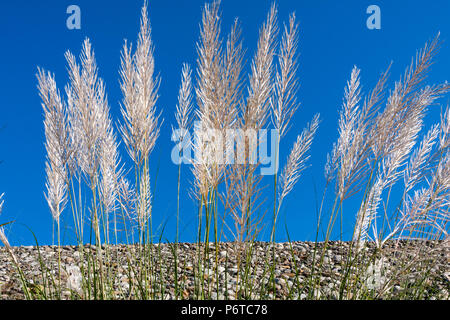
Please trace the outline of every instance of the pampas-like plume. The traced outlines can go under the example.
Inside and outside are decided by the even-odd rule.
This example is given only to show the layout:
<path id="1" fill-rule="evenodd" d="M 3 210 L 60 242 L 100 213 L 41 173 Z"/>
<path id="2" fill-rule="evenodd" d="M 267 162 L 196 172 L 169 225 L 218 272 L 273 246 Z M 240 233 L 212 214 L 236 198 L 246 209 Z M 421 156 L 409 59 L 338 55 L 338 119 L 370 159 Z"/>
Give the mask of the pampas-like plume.
<path id="1" fill-rule="evenodd" d="M 106 97 L 104 84 L 97 74 L 97 67 L 93 51 L 89 39 L 86 39 L 83 44 L 82 52 L 80 57 L 81 63 L 81 68 L 77 63 L 75 57 L 69 52 L 66 53 L 66 58 L 68 62 L 70 83 L 66 88 L 66 92 L 69 98 L 69 108 L 70 118 L 76 150 L 77 163 L 82 172 L 86 174 L 89 178 L 90 187 L 94 189 L 97 185 L 99 176 L 98 171 L 100 165 L 102 145 L 108 131 L 109 121 L 109 109 Z"/>
<path id="2" fill-rule="evenodd" d="M 121 111 L 123 116 L 124 122 L 120 127 L 124 141 L 130 156 L 135 163 L 139 166 L 146 160 L 153 149 L 160 132 L 159 115 L 156 110 L 156 104 L 158 97 L 159 77 L 154 78 L 154 68 L 153 43 L 151 37 L 151 29 L 149 20 L 147 14 L 147 6 L 143 5 L 141 12 L 141 18 L 140 31 L 137 44 L 136 52 L 132 55 L 130 46 L 125 42 L 122 53 L 121 66 L 121 88 L 124 96 Z"/>
<path id="3" fill-rule="evenodd" d="M 275 40 L 278 32 L 277 23 L 277 9 L 274 3 L 270 9 L 266 21 L 260 30 L 256 54 L 253 60 L 251 68 L 252 71 L 248 91 L 249 95 L 244 109 L 242 110 L 245 128 L 249 128 L 258 130 L 264 128 L 269 113 L 270 99 L 273 89 L 273 58 L 275 54 L 276 48 Z"/>
<path id="4" fill-rule="evenodd" d="M 267 15 L 266 20 L 260 30 L 259 35 L 256 52 L 251 65 L 251 72 L 248 89 L 248 97 L 246 103 L 242 105 L 243 121 L 244 128 L 256 129 L 256 130 L 264 128 L 269 114 L 270 102 L 270 98 L 274 89 L 273 74 L 274 72 L 273 59 L 276 52 L 276 38 L 278 34 L 277 19 L 277 8 L 273 3 Z"/>
<path id="5" fill-rule="evenodd" d="M 198 77 L 197 81 L 198 85 L 196 89 L 198 107 L 197 114 L 201 123 L 202 129 L 218 128 L 225 119 L 218 117 L 224 111 L 220 109 L 220 94 L 224 91 L 221 87 L 221 76 L 222 52 L 220 35 L 219 14 L 219 2 L 214 2 L 210 5 L 206 3 L 203 11 L 200 35 L 200 40 L 197 46 L 198 55 L 197 68 Z"/>
<path id="6" fill-rule="evenodd" d="M 355 147 L 362 141 L 357 140 L 358 136 L 354 136 L 357 131 L 358 121 L 360 121 L 359 104 L 361 98 L 360 95 L 360 70 L 355 66 L 352 71 L 350 80 L 345 89 L 344 101 L 339 121 L 339 138 L 336 145 L 334 147 L 333 154 L 335 158 L 333 162 L 339 161 L 339 168 L 337 180 L 339 196 L 341 200 L 343 199 L 348 188 L 346 182 L 352 173 L 357 162 L 357 151 Z"/>
<path id="7" fill-rule="evenodd" d="M 372 158 L 371 147 L 374 137 L 368 133 L 372 128 L 374 122 L 374 118 L 379 110 L 379 103 L 383 95 L 385 86 L 388 76 L 389 68 L 381 75 L 379 80 L 364 102 L 361 107 L 359 103 L 361 99 L 360 94 L 360 70 L 356 67 L 353 68 L 350 80 L 347 84 L 339 121 L 339 137 L 337 142 L 333 146 L 332 154 L 327 156 L 327 162 L 325 168 L 325 176 L 328 182 L 337 176 L 337 193 L 341 201 L 357 192 L 366 180 L 366 177 L 371 168 L 368 159 Z"/>
<path id="8" fill-rule="evenodd" d="M 421 177 L 427 166 L 427 161 L 431 152 L 432 148 L 439 133 L 439 126 L 434 124 L 423 139 L 421 143 L 419 148 L 411 155 L 409 163 L 407 167 L 404 172 L 404 179 L 405 191 L 406 193 L 413 189 L 414 186 L 419 182 Z"/>
<path id="9" fill-rule="evenodd" d="M 319 125 L 319 113 L 313 117 L 311 122 L 297 138 L 296 142 L 294 144 L 285 166 L 280 176 L 280 190 L 278 196 L 278 203 L 277 216 L 278 214 L 283 200 L 291 191 L 301 176 L 301 172 L 305 169 L 306 162 L 309 158 L 308 152 L 311 146 L 314 137 Z"/>
<path id="10" fill-rule="evenodd" d="M 181 130 L 180 135 L 180 142 L 182 143 L 191 126 L 191 119 L 190 117 L 192 109 L 192 91 L 191 70 L 189 64 L 183 64 L 182 73 L 182 80 L 179 92 L 178 99 L 178 103 L 176 107 L 176 119 L 179 129 Z"/>
<path id="11" fill-rule="evenodd" d="M 285 26 L 285 30 L 282 39 L 279 57 L 279 65 L 280 71 L 276 74 L 275 85 L 276 93 L 277 97 L 276 102 L 272 104 L 273 123 L 275 128 L 279 131 L 280 138 L 284 136 L 288 128 L 290 120 L 298 107 L 296 100 L 296 95 L 298 87 L 298 82 L 295 76 L 298 68 L 297 64 L 296 53 L 298 42 L 298 26 L 295 21 L 295 16 L 293 13 L 289 19 L 289 27 Z"/>
<path id="12" fill-rule="evenodd" d="M 225 53 L 222 49 L 222 41 L 220 37 L 219 12 L 219 2 L 215 1 L 211 5 L 206 4 L 203 11 L 200 40 L 197 46 L 198 56 L 198 67 L 197 71 L 198 77 L 196 90 L 198 107 L 196 113 L 199 120 L 196 130 L 197 136 L 193 147 L 196 155 L 196 160 L 193 166 L 196 194 L 206 196 L 211 188 L 215 189 L 224 173 L 225 166 L 222 160 L 224 151 L 227 147 L 221 137 L 225 136 L 226 130 L 231 128 L 235 125 L 237 113 L 237 107 L 240 89 L 239 79 L 242 68 L 242 48 L 239 38 L 240 33 L 236 20 L 228 37 Z"/>
<path id="13" fill-rule="evenodd" d="M 428 71 L 432 64 L 432 60 L 436 53 L 439 47 L 439 33 L 433 40 L 425 45 L 425 47 L 417 52 L 415 60 L 412 61 L 410 66 L 406 70 L 404 75 L 395 85 L 395 87 L 388 98 L 386 108 L 377 117 L 370 135 L 375 137 L 372 146 L 375 160 L 385 156 L 393 150 L 396 146 L 396 134 L 405 123 L 410 116 L 421 112 L 437 98 L 444 93 L 450 88 L 447 84 L 433 87 L 427 87 L 419 92 L 420 86 L 426 78 Z"/>
<path id="14" fill-rule="evenodd" d="M 46 169 L 47 180 L 46 185 L 47 192 L 45 196 L 51 212 L 54 219 L 59 223 L 59 218 L 66 204 L 67 196 L 67 166 L 70 156 L 70 141 L 66 111 L 63 102 L 57 89 L 55 80 L 53 75 L 46 73 L 42 70 L 38 68 L 38 86 L 45 118 L 44 123 L 46 140 L 45 145 L 47 154 Z"/>
<path id="15" fill-rule="evenodd" d="M 116 202 L 118 199 L 118 183 L 122 175 L 123 171 L 120 167 L 120 157 L 118 151 L 118 146 L 114 132 L 110 120 L 108 120 L 108 123 L 106 135 L 103 140 L 101 148 L 100 163 L 101 180 L 100 181 L 100 194 L 102 202 L 104 206 L 105 212 L 107 214 L 114 211 L 116 207 Z"/>

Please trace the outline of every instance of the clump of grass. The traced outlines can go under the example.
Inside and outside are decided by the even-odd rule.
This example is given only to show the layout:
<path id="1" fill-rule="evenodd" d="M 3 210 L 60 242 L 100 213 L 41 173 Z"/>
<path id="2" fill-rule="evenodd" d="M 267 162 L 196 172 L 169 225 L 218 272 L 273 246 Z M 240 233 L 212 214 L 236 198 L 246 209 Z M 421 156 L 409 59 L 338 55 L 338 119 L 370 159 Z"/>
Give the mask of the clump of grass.
<path id="1" fill-rule="evenodd" d="M 241 272 L 241 251 L 247 261 L 251 257 L 252 243 L 257 238 L 260 228 L 261 217 L 256 215 L 260 178 L 256 172 L 261 160 L 254 162 L 252 158 L 257 146 L 253 136 L 249 136 L 248 132 L 256 133 L 262 129 L 270 129 L 267 120 L 271 114 L 275 138 L 274 151 L 275 155 L 274 196 L 274 208 L 272 226 L 271 241 L 275 243 L 275 228 L 282 201 L 297 181 L 307 159 L 307 154 L 318 126 L 319 117 L 315 116 L 310 124 L 298 137 L 282 175 L 281 188 L 279 195 L 277 177 L 279 146 L 280 140 L 286 133 L 291 119 L 298 106 L 296 95 L 298 86 L 296 53 L 298 37 L 298 27 L 293 13 L 285 27 L 280 45 L 275 41 L 278 33 L 276 5 L 272 5 L 266 21 L 261 29 L 257 48 L 249 77 L 247 95 L 243 94 L 244 83 L 241 76 L 243 55 L 239 26 L 236 20 L 229 33 L 224 47 L 220 32 L 219 2 L 214 2 L 210 5 L 206 4 L 203 12 L 198 51 L 197 86 L 196 90 L 198 107 L 196 111 L 198 126 L 203 135 L 211 135 L 210 130 L 214 130 L 214 137 L 202 137 L 194 142 L 194 151 L 199 155 L 193 165 L 195 195 L 200 203 L 198 230 L 198 239 L 206 242 L 204 260 L 209 256 L 208 245 L 211 230 L 213 232 L 216 264 L 217 265 L 217 246 L 220 235 L 218 213 L 220 200 L 224 212 L 222 218 L 224 222 L 229 214 L 234 222 L 234 229 L 227 226 L 234 235 L 237 244 L 236 253 L 238 257 L 238 278 Z M 241 130 L 246 133 L 236 151 L 243 151 L 243 157 L 239 159 L 235 151 L 234 142 L 224 141 L 219 137 L 225 137 L 230 129 Z M 225 164 L 221 161 L 224 151 L 233 151 L 234 164 Z M 225 184 L 225 191 L 220 194 L 221 184 Z M 246 281 L 249 269 L 244 271 L 244 281 Z M 278 54 L 278 65 L 274 65 L 274 58 Z M 203 211 L 205 220 L 203 225 Z"/>
<path id="2" fill-rule="evenodd" d="M 364 274 L 371 265 L 368 260 L 359 258 L 360 252 L 367 240 L 372 240 L 379 251 L 383 252 L 383 247 L 388 241 L 392 241 L 397 249 L 401 240 L 413 243 L 413 253 L 403 248 L 398 252 L 405 263 L 397 263 L 395 280 L 399 281 L 400 274 L 407 273 L 412 264 L 406 262 L 423 260 L 430 250 L 418 240 L 440 240 L 447 235 L 449 217 L 447 200 L 449 195 L 447 182 L 448 154 L 446 135 L 448 125 L 444 120 L 439 124 L 433 125 L 418 147 L 413 149 L 423 127 L 423 120 L 428 107 L 450 90 L 450 86 L 446 83 L 430 86 L 423 85 L 439 45 L 439 34 L 416 53 L 416 57 L 387 97 L 385 108 L 381 109 L 388 71 L 382 74 L 376 86 L 361 103 L 360 78 L 360 70 L 354 66 L 345 93 L 345 97 L 339 120 L 339 138 L 334 146 L 326 168 L 326 175 L 328 182 L 335 181 L 336 189 L 336 196 L 327 228 L 325 243 L 329 239 L 338 215 L 342 222 L 342 207 L 344 200 L 362 193 L 360 209 L 357 214 L 353 234 L 353 244 L 348 253 L 345 267 L 347 271 L 340 285 L 339 296 L 359 297 L 360 291 L 352 292 L 351 288 L 358 288 L 359 277 L 350 278 L 349 273 Z M 403 176 L 403 195 L 392 211 L 390 208 L 391 190 Z M 438 135 L 442 137 L 432 152 Z M 411 196 L 414 187 L 422 187 Z M 383 209 L 382 214 L 377 213 L 381 204 Z M 322 252 L 319 266 L 324 262 Z M 356 262 L 357 271 L 351 270 Z M 442 118 L 446 118 L 447 110 Z M 382 197 L 386 189 L 387 195 Z"/>

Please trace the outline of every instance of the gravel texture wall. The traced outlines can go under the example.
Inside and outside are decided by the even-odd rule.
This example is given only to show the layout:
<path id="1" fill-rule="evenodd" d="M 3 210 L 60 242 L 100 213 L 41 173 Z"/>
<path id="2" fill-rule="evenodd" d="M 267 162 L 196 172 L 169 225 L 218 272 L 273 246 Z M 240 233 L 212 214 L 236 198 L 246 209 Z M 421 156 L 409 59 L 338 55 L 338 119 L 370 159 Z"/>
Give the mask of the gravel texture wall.
<path id="1" fill-rule="evenodd" d="M 253 248 L 248 277 L 253 289 L 251 293 L 236 292 L 239 272 L 242 281 L 243 262 L 238 269 L 238 256 L 235 243 L 220 243 L 217 248 L 210 244 L 211 265 L 215 265 L 217 251 L 218 269 L 207 270 L 205 277 L 210 277 L 212 288 L 211 299 L 231 299 L 240 298 L 261 299 L 307 299 L 308 285 L 313 266 L 315 243 L 309 242 L 275 243 L 275 258 L 277 262 L 275 272 L 275 292 L 270 290 L 261 297 L 261 287 L 269 278 L 270 271 L 267 267 L 273 258 L 270 243 L 256 242 Z M 390 244 L 373 258 L 365 260 L 363 278 L 359 282 L 375 293 L 375 298 L 387 298 L 404 297 L 401 293 L 408 289 L 408 281 L 414 282 L 421 275 L 416 268 L 424 259 L 414 261 L 417 250 L 408 246 L 394 248 L 394 244 Z M 429 272 L 423 277 L 424 291 L 420 299 L 449 299 L 450 285 L 450 256 L 447 248 L 438 243 L 427 243 L 419 245 L 427 253 L 421 256 L 428 260 Z M 109 246 L 108 255 L 105 264 L 114 274 L 114 294 L 117 299 L 135 299 L 134 282 L 130 279 L 138 268 L 139 261 L 135 258 L 138 246 Z M 318 274 L 318 287 L 316 297 L 323 299 L 335 299 L 339 297 L 337 281 L 342 278 L 350 243 L 336 241 L 328 244 L 323 257 L 323 267 Z M 52 274 L 57 278 L 59 249 L 55 246 L 43 246 L 38 249 L 34 247 L 12 247 L 26 278 L 31 292 L 42 287 L 42 267 L 38 256 Z M 157 270 L 159 290 L 165 294 L 159 299 L 174 299 L 174 267 L 173 244 L 161 244 L 153 246 L 154 265 Z M 185 299 L 195 298 L 194 291 L 195 284 L 194 269 L 198 267 L 198 245 L 190 243 L 181 243 L 178 250 L 179 270 L 179 282 L 183 284 L 182 294 Z M 82 299 L 80 271 L 82 256 L 78 247 L 65 245 L 61 250 L 62 273 L 61 278 L 65 288 L 63 298 L 69 298 L 70 290 L 79 291 Z M 0 247 L 0 299 L 25 299 L 16 268 L 6 248 Z M 364 255 L 370 258 L 377 251 L 369 244 Z M 98 252 L 96 246 L 86 245 L 83 252 Z M 323 243 L 317 243 L 318 252 L 322 251 Z M 382 293 L 387 287 L 390 294 Z M 246 260 L 242 255 L 240 261 Z M 406 263 L 404 268 L 399 266 Z M 351 294 L 345 297 L 352 298 Z"/>

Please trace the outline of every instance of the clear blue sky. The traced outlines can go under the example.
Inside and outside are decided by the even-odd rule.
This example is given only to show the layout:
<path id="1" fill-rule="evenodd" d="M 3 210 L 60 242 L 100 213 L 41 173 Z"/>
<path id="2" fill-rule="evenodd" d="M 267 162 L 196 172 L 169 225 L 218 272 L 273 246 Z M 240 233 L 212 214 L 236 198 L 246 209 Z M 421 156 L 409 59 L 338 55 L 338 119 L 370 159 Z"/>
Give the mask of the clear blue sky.
<path id="1" fill-rule="evenodd" d="M 112 114 L 115 120 L 119 119 L 119 102 L 121 98 L 118 73 L 120 62 L 120 51 L 125 38 L 136 44 L 142 0 L 113 1 L 99 0 L 42 0 L 38 1 L 2 1 L 0 5 L 0 37 L 2 44 L 0 52 L 0 127 L 4 126 L 0 133 L 0 193 L 5 192 L 5 205 L 0 223 L 15 220 L 15 224 L 6 231 L 13 245 L 30 245 L 34 243 L 32 236 L 25 226 L 31 228 L 42 244 L 51 244 L 52 219 L 44 198 L 44 167 L 45 161 L 43 115 L 37 91 L 35 74 L 38 66 L 54 72 L 60 89 L 67 83 L 66 64 L 63 52 L 70 50 L 78 56 L 84 37 L 90 37 L 96 56 L 100 75 L 105 81 Z M 340 1 L 322 0 L 296 1 L 278 0 L 279 21 L 286 21 L 290 12 L 295 11 L 300 25 L 300 63 L 299 74 L 301 85 L 298 96 L 301 106 L 293 120 L 293 125 L 281 146 L 281 167 L 296 136 L 317 111 L 321 113 L 322 121 L 311 151 L 310 166 L 285 202 L 279 222 L 279 240 L 285 239 L 284 226 L 287 222 L 292 240 L 313 240 L 316 227 L 314 184 L 321 197 L 324 185 L 323 170 L 326 156 L 337 136 L 338 111 L 341 105 L 344 87 L 354 64 L 361 68 L 363 89 L 366 93 L 375 83 L 380 73 L 393 61 L 390 84 L 397 80 L 418 48 L 440 31 L 444 44 L 430 75 L 430 82 L 450 81 L 450 0 L 369 0 Z M 154 225 L 169 219 L 164 236 L 173 240 L 175 222 L 177 170 L 170 160 L 170 154 L 173 144 L 170 140 L 171 126 L 175 123 L 174 115 L 182 63 L 196 64 L 195 44 L 199 35 L 199 25 L 203 0 L 176 1 L 160 0 L 148 0 L 157 71 L 162 77 L 158 107 L 163 110 L 164 126 L 151 160 L 151 174 L 154 179 L 159 164 L 157 191 L 154 197 Z M 248 71 L 248 65 L 255 50 L 259 27 L 265 19 L 272 0 L 224 0 L 221 5 L 223 30 L 228 30 L 234 18 L 238 17 L 241 22 Z M 185 165 L 182 188 L 185 196 L 181 200 L 182 229 L 181 240 L 193 241 L 196 221 L 196 206 L 187 195 L 192 177 Z M 66 7 L 76 3 L 81 9 L 81 30 L 67 30 L 66 25 Z M 381 30 L 369 30 L 366 26 L 366 8 L 374 3 L 381 8 Z M 355 216 L 355 203 L 349 201 L 345 206 L 344 231 L 351 232 Z M 63 217 L 63 225 L 72 222 L 68 211 Z M 435 109 L 428 120 L 436 119 L 440 110 Z"/>

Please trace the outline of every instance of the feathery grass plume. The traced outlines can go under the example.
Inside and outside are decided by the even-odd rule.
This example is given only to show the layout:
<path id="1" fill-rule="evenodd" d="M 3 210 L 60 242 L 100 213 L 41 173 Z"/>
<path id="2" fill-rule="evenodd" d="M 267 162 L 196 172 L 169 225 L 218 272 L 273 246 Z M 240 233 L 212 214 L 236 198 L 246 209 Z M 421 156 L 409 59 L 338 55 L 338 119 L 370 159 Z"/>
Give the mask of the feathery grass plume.
<path id="1" fill-rule="evenodd" d="M 103 81 L 98 76 L 97 66 L 91 44 L 89 39 L 85 39 L 80 57 L 81 63 L 81 67 L 77 64 L 76 59 L 72 53 L 66 51 L 66 57 L 69 67 L 69 72 L 70 84 L 66 87 L 66 91 L 71 101 L 69 110 L 73 133 L 76 140 L 75 144 L 78 149 L 76 154 L 77 158 L 77 163 L 82 172 L 88 176 L 91 189 L 95 188 L 98 183 L 99 174 L 98 173 L 101 157 L 102 144 L 108 130 L 109 120 L 109 108 L 105 93 L 105 87 Z"/>
<path id="2" fill-rule="evenodd" d="M 183 64 L 182 71 L 182 80 L 181 85 L 179 91 L 178 99 L 178 103 L 176 107 L 176 113 L 175 115 L 179 130 L 181 130 L 180 135 L 180 143 L 182 144 L 191 126 L 191 122 L 192 100 L 192 85 L 191 74 L 192 72 L 190 66 L 187 64 Z"/>
<path id="3" fill-rule="evenodd" d="M 287 160 L 285 167 L 280 176 L 280 190 L 278 196 L 278 201 L 277 216 L 278 216 L 283 200 L 291 191 L 301 176 L 301 172 L 305 169 L 306 162 L 309 158 L 308 152 L 311 146 L 314 137 L 319 125 L 319 119 L 320 115 L 316 114 L 308 125 L 298 137 L 292 148 L 291 152 Z"/>
<path id="4" fill-rule="evenodd" d="M 350 82 L 349 80 L 345 89 L 344 100 L 340 114 L 339 123 L 339 137 L 337 143 L 333 146 L 332 157 L 332 166 L 338 166 L 337 173 L 337 188 L 340 199 L 343 199 L 346 191 L 346 182 L 350 174 L 352 173 L 357 160 L 356 158 L 358 150 L 354 146 L 361 142 L 353 135 L 356 133 L 358 125 L 358 121 L 360 121 L 359 104 L 361 98 L 360 95 L 360 71 L 355 65 L 351 73 Z"/>
<path id="5" fill-rule="evenodd" d="M 116 141 L 116 137 L 112 129 L 110 121 L 107 128 L 106 136 L 105 136 L 101 147 L 100 166 L 101 177 L 100 182 L 100 192 L 101 198 L 106 214 L 110 213 L 116 209 L 116 203 L 118 195 L 118 184 L 123 172 L 122 168 L 120 167 L 120 157 L 118 153 L 118 145 Z"/>
<path id="6" fill-rule="evenodd" d="M 153 43 L 151 37 L 151 29 L 150 22 L 147 15 L 147 6 L 145 3 L 141 10 L 141 21 L 139 34 L 135 53 L 132 55 L 130 46 L 125 42 L 122 53 L 120 77 L 121 75 L 121 87 L 123 95 L 123 104 L 121 111 L 124 121 L 120 127 L 124 141 L 131 159 L 139 166 L 148 158 L 154 147 L 160 131 L 160 114 L 157 114 L 156 105 L 158 98 L 158 93 L 160 78 L 154 76 L 154 68 Z"/>
<path id="7" fill-rule="evenodd" d="M 405 193 L 406 193 L 413 189 L 416 184 L 420 182 L 421 178 L 423 177 L 423 173 L 427 168 L 429 164 L 427 160 L 428 160 L 439 133 L 439 125 L 433 125 L 426 135 L 423 139 L 419 147 L 414 152 L 411 156 L 408 165 L 405 169 L 404 173 L 404 177 Z"/>
<path id="8" fill-rule="evenodd" d="M 221 152 L 223 146 L 218 145 L 219 141 L 207 141 L 205 135 L 205 130 L 216 128 L 219 124 L 218 114 L 220 85 L 220 68 L 222 52 L 220 36 L 219 13 L 219 2 L 213 2 L 211 5 L 205 4 L 202 15 L 200 39 L 197 45 L 198 58 L 197 65 L 197 86 L 196 91 L 198 108 L 196 112 L 199 121 L 195 129 L 197 134 L 194 146 L 194 151 L 198 160 L 193 164 L 193 171 L 195 179 L 195 186 L 198 197 L 207 197 L 211 187 L 217 185 L 222 173 L 221 164 L 215 163 L 214 156 Z"/>
<path id="9" fill-rule="evenodd" d="M 242 46 L 240 42 L 240 32 L 236 20 L 228 37 L 225 50 L 222 49 L 222 40 L 220 36 L 220 23 L 219 10 L 220 2 L 216 1 L 211 4 L 206 4 L 203 11 L 200 35 L 200 39 L 197 45 L 198 58 L 197 63 L 197 86 L 196 91 L 198 108 L 196 112 L 198 123 L 196 129 L 197 138 L 194 144 L 194 150 L 196 154 L 196 160 L 193 166 L 193 171 L 195 178 L 195 187 L 197 195 L 206 196 L 210 189 L 216 189 L 224 173 L 225 168 L 223 157 L 226 146 L 221 138 L 225 136 L 227 129 L 231 129 L 236 123 L 237 110 L 240 88 L 240 75 L 242 68 Z"/>
<path id="10" fill-rule="evenodd" d="M 242 91 L 241 75 L 243 67 L 243 61 L 244 51 L 242 47 L 240 23 L 238 19 L 235 19 L 227 38 L 223 60 L 222 73 L 222 86 L 224 89 L 222 100 L 222 104 L 225 108 L 223 112 L 224 119 L 223 122 L 229 128 L 236 126 L 237 122 L 238 112 Z"/>
<path id="11" fill-rule="evenodd" d="M 179 152 L 181 152 L 184 143 L 186 143 L 185 138 L 189 133 L 192 123 L 191 113 L 193 108 L 192 103 L 192 88 L 191 69 L 188 64 L 183 64 L 182 70 L 181 85 L 179 90 L 178 99 L 178 103 L 176 107 L 176 111 L 175 116 L 178 126 L 179 134 L 178 138 L 180 142 L 180 147 Z M 178 186 L 177 207 L 177 211 L 179 214 L 179 197 L 180 187 L 181 165 L 181 161 L 178 172 Z M 186 142 L 192 144 L 191 140 Z M 174 132 L 174 129 L 171 130 Z M 178 227 L 178 221 L 177 224 Z"/>
<path id="12" fill-rule="evenodd" d="M 65 85 L 66 101 L 66 105 L 68 125 L 68 130 L 70 151 L 70 155 L 69 160 L 67 164 L 69 180 L 73 177 L 77 179 L 79 178 L 81 173 L 81 169 L 78 163 L 79 151 L 80 153 L 82 142 L 82 137 L 76 132 L 79 131 L 75 128 L 81 128 L 81 119 L 77 115 L 78 111 L 76 106 L 74 102 L 74 96 L 73 91 L 70 85 Z"/>
<path id="13" fill-rule="evenodd" d="M 338 141 L 334 144 L 331 154 L 327 155 L 327 162 L 325 166 L 325 177 L 329 183 L 336 175 L 336 188 L 340 201 L 342 201 L 347 198 L 358 192 L 365 181 L 370 169 L 367 159 L 371 159 L 371 145 L 373 138 L 369 133 L 373 125 L 374 119 L 379 109 L 380 101 L 383 95 L 390 67 L 381 75 L 377 83 L 368 96 L 364 98 L 364 103 L 360 106 L 361 97 L 360 80 L 360 70 L 355 66 L 352 71 L 350 79 L 345 89 L 344 100 L 340 113 L 339 126 L 339 136 Z"/>
<path id="14" fill-rule="evenodd" d="M 291 118 L 299 106 L 296 100 L 296 96 L 299 84 L 297 78 L 295 77 L 298 67 L 296 54 L 298 43 L 298 26 L 295 20 L 295 15 L 291 14 L 289 18 L 289 27 L 285 26 L 285 30 L 281 42 L 279 57 L 279 70 L 276 75 L 275 80 L 276 102 L 271 102 L 273 119 L 272 120 L 274 126 L 279 132 L 280 139 L 286 134 Z"/>
<path id="15" fill-rule="evenodd" d="M 372 147 L 375 159 L 379 159 L 391 152 L 395 145 L 396 134 L 411 114 L 412 113 L 422 111 L 420 110 L 433 102 L 426 99 L 432 99 L 448 90 L 448 86 L 444 84 L 436 87 L 428 87 L 424 89 L 419 93 L 420 86 L 426 78 L 428 71 L 432 64 L 432 60 L 439 48 L 439 34 L 430 42 L 426 43 L 423 49 L 419 50 L 403 76 L 395 85 L 394 89 L 388 97 L 386 108 L 377 116 L 371 133 L 375 138 Z"/>
<path id="16" fill-rule="evenodd" d="M 55 82 L 54 76 L 49 73 L 44 72 L 42 69 L 38 69 L 37 80 L 38 78 L 38 87 L 44 113 L 44 118 L 45 135 L 46 139 L 45 146 L 47 154 L 46 169 L 47 179 L 46 186 L 47 192 L 45 196 L 54 220 L 59 224 L 59 218 L 66 204 L 67 198 L 67 186 L 68 176 L 67 167 L 71 154 L 69 131 L 67 116 L 65 107 Z"/>
<path id="17" fill-rule="evenodd" d="M 220 35 L 219 10 L 220 2 L 216 1 L 211 4 L 205 4 L 202 15 L 200 35 L 200 39 L 197 45 L 198 58 L 197 65 L 197 86 L 196 90 L 198 107 L 197 116 L 201 123 L 201 129 L 216 128 L 221 124 L 222 120 L 219 116 L 222 112 L 219 108 L 220 93 L 224 91 L 221 87 L 221 76 L 222 52 Z"/>
<path id="18" fill-rule="evenodd" d="M 247 103 L 242 107 L 244 128 L 260 129 L 264 128 L 269 113 L 270 103 L 270 97 L 273 91 L 273 60 L 276 50 L 276 38 L 278 33 L 277 22 L 277 9 L 274 3 L 272 5 L 266 19 L 259 33 L 259 37 L 256 52 L 252 62 L 251 69 L 250 84 L 249 82 Z"/>

